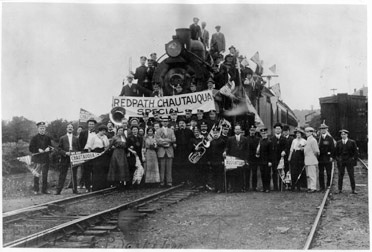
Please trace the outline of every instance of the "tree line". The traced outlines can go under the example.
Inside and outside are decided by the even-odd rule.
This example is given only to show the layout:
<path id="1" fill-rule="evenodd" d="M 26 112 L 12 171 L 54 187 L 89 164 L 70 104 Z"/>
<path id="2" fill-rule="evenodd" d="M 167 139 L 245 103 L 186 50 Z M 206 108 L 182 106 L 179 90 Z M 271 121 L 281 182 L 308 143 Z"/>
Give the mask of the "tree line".
<path id="1" fill-rule="evenodd" d="M 2 142 L 5 143 L 19 142 L 21 140 L 25 142 L 29 143 L 32 137 L 37 134 L 37 129 L 36 122 L 28 119 L 22 116 L 14 116 L 11 121 L 2 120 Z M 74 127 L 75 133 L 79 125 L 81 125 L 85 128 L 87 123 L 79 123 L 79 121 L 68 121 L 64 119 L 57 119 L 47 124 L 46 130 L 47 134 L 51 137 L 54 142 L 58 143 L 59 138 L 65 134 L 66 130 L 67 124 L 72 123 Z M 106 125 L 109 120 L 108 114 L 100 116 L 103 118 L 101 123 Z"/>

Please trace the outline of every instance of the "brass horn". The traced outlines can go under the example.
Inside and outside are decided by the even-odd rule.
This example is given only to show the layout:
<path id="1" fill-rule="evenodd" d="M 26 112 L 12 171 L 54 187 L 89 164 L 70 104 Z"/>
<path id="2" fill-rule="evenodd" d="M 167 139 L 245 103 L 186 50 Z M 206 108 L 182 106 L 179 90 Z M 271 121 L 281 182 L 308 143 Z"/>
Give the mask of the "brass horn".
<path id="1" fill-rule="evenodd" d="M 112 108 L 109 115 L 110 121 L 114 123 L 115 125 L 120 126 L 122 125 L 122 121 L 125 116 L 126 112 L 125 108 L 121 107 L 115 107 L 113 108 Z"/>

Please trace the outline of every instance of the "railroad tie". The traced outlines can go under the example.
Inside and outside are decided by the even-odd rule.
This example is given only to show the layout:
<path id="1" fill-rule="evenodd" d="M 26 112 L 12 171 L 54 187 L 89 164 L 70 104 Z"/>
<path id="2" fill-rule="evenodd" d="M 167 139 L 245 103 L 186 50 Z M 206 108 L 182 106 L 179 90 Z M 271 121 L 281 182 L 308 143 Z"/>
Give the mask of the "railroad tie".
<path id="1" fill-rule="evenodd" d="M 86 231 L 82 234 L 87 235 L 96 235 L 94 236 L 104 235 L 108 234 L 108 230 L 88 230 Z"/>
<path id="2" fill-rule="evenodd" d="M 57 242 L 53 244 L 53 248 L 93 248 L 95 247 L 95 243 L 79 242 Z"/>
<path id="3" fill-rule="evenodd" d="M 117 226 L 111 225 L 105 225 L 101 226 L 95 226 L 88 229 L 91 230 L 108 230 L 106 231 L 114 230 L 118 227 Z"/>
<path id="4" fill-rule="evenodd" d="M 93 236 L 88 236 L 76 235 L 78 236 L 73 236 L 69 237 L 67 241 L 70 242 L 95 242 L 95 237 Z"/>

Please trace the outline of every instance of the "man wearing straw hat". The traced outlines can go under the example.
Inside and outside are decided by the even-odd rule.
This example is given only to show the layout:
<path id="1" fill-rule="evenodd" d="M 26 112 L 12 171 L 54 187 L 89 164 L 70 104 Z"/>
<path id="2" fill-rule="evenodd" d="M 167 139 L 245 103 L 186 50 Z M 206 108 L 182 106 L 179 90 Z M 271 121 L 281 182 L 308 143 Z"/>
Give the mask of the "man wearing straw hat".
<path id="1" fill-rule="evenodd" d="M 318 168 L 318 161 L 317 157 L 319 154 L 319 149 L 318 144 L 316 140 L 313 135 L 314 130 L 315 131 L 312 127 L 308 127 L 306 128 L 305 129 L 305 133 L 307 138 L 307 142 L 304 148 L 305 164 L 306 168 L 308 192 L 311 193 L 315 192 L 319 189 L 318 180 L 319 173 Z"/>
<path id="2" fill-rule="evenodd" d="M 334 140 L 332 136 L 328 133 L 328 126 L 324 123 L 322 123 L 319 129 L 321 134 L 319 140 L 319 148 L 320 154 L 318 159 L 319 161 L 319 178 L 320 190 L 324 190 L 325 188 L 324 177 L 324 170 L 326 171 L 327 177 L 327 188 L 330 187 L 331 174 L 332 168 L 332 163 L 334 155 L 335 147 Z"/>

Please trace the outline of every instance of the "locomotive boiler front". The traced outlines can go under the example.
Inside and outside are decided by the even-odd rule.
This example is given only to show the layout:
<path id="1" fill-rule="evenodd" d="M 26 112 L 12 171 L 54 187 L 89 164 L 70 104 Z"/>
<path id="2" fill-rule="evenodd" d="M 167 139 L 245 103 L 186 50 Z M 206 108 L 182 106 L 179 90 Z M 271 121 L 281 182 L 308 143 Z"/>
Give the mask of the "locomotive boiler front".
<path id="1" fill-rule="evenodd" d="M 177 86 L 182 88 L 182 93 L 187 93 L 193 81 L 200 90 L 206 87 L 206 82 L 211 75 L 211 71 L 206 67 L 205 56 L 206 52 L 203 43 L 199 41 L 191 39 L 191 33 L 189 28 L 181 28 L 176 30 L 176 34 L 171 41 L 165 45 L 165 50 L 168 56 L 168 57 L 160 63 L 154 73 L 153 80 L 161 85 L 165 95 L 172 95 L 177 94 L 176 90 Z"/>

